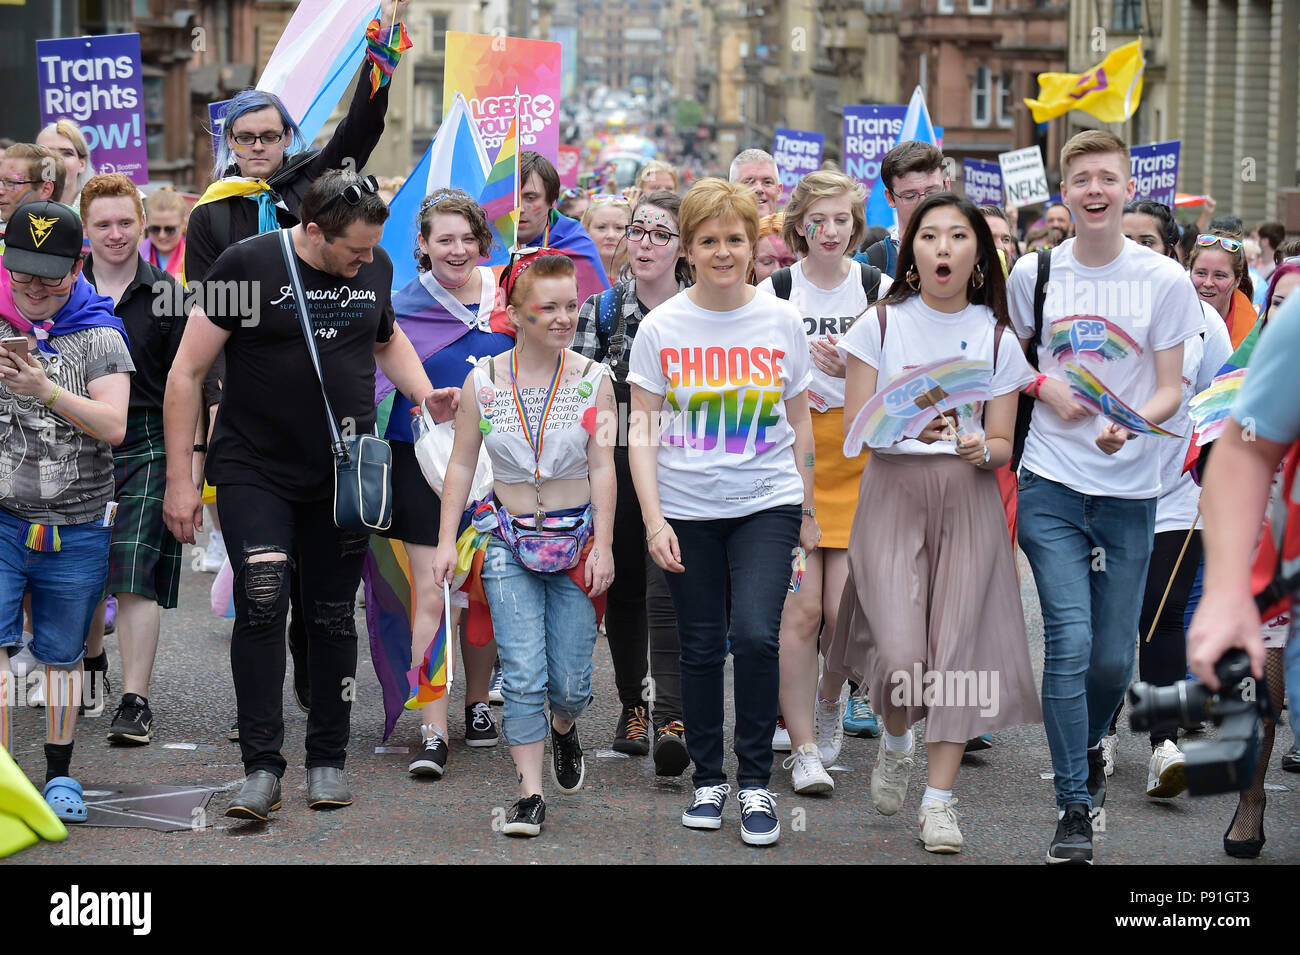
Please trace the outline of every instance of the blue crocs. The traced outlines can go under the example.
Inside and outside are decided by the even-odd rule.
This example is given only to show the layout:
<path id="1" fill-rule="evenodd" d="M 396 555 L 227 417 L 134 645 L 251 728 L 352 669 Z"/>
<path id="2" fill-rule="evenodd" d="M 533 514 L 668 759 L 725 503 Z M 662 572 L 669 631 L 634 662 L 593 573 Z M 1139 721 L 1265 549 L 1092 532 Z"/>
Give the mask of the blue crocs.
<path id="1" fill-rule="evenodd" d="M 81 823 L 87 819 L 88 811 L 82 797 L 83 791 L 81 785 L 71 777 L 61 776 L 48 781 L 43 790 L 43 796 L 54 812 L 62 821 L 69 823 Z"/>

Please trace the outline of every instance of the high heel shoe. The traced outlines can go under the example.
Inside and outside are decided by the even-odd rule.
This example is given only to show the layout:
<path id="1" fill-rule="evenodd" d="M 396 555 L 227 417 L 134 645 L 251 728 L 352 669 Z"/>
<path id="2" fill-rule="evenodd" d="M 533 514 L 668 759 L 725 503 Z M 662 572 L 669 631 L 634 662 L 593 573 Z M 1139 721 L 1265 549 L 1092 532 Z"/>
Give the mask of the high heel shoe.
<path id="1" fill-rule="evenodd" d="M 1239 840 L 1229 839 L 1228 834 L 1232 832 L 1237 820 L 1241 805 L 1240 801 L 1223 839 L 1224 852 L 1231 857 L 1253 859 L 1258 857 L 1266 840 L 1263 825 L 1263 815 L 1267 803 L 1266 796 L 1262 801 L 1260 809 L 1260 821 L 1258 838 Z"/>

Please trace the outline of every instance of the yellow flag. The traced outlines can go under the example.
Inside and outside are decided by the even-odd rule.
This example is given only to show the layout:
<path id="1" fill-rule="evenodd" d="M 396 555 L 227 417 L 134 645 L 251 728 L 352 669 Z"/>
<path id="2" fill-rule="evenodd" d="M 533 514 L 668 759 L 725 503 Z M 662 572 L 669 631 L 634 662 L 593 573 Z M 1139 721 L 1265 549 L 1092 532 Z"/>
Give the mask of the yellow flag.
<path id="1" fill-rule="evenodd" d="M 1114 50 L 1098 65 L 1083 74 L 1045 73 L 1037 75 L 1040 88 L 1038 99 L 1025 98 L 1024 102 L 1031 110 L 1035 122 L 1042 123 L 1076 109 L 1084 111 L 1105 122 L 1120 122 L 1129 118 L 1139 105 L 1143 84 L 1144 59 L 1140 39 Z"/>

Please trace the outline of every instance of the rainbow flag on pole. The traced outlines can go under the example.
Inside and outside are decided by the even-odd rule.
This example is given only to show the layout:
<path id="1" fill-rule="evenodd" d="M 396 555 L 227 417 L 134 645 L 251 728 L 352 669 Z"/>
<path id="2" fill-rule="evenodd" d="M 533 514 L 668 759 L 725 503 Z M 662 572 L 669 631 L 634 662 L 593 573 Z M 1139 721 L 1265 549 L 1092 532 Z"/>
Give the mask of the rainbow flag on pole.
<path id="1" fill-rule="evenodd" d="M 480 196 L 480 204 L 486 213 L 494 236 L 493 251 L 487 265 L 503 265 L 508 262 L 510 250 L 515 246 L 519 212 L 519 174 L 518 119 L 517 114 L 511 124 Z"/>

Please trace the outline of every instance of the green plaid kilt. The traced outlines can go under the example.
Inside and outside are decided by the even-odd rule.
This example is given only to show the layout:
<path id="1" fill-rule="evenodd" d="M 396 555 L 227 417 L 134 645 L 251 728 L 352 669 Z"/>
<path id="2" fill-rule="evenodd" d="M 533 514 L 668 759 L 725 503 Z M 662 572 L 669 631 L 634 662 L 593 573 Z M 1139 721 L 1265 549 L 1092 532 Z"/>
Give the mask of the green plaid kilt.
<path id="1" fill-rule="evenodd" d="M 125 441 L 114 450 L 115 494 L 119 505 L 111 544 L 107 588 L 108 594 L 134 593 L 151 599 L 164 609 L 177 607 L 182 549 L 163 521 L 163 502 L 166 480 L 162 411 L 152 409 L 134 409 L 129 412 Z"/>

